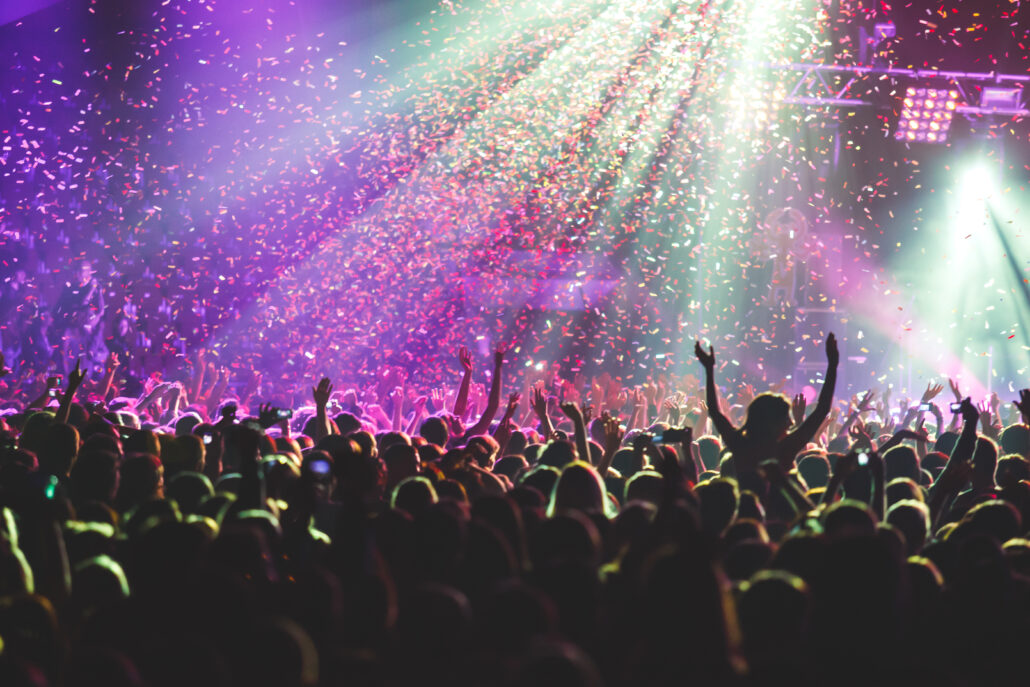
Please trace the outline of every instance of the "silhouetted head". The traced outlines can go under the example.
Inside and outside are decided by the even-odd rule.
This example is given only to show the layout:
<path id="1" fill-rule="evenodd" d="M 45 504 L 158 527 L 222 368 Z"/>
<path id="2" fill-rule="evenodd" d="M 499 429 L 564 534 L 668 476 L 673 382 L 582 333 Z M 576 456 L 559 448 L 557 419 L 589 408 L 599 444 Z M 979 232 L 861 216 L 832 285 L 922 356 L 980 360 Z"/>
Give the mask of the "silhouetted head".
<path id="1" fill-rule="evenodd" d="M 426 477 L 416 476 L 404 479 L 394 489 L 391 500 L 391 506 L 406 511 L 416 518 L 439 500 L 431 482 Z"/>
<path id="2" fill-rule="evenodd" d="M 416 449 L 408 444 L 396 443 L 388 448 L 383 454 L 383 461 L 387 470 L 387 479 L 386 486 L 388 491 L 405 479 L 418 474 L 420 465 Z"/>
<path id="3" fill-rule="evenodd" d="M 828 484 L 830 472 L 830 465 L 826 456 L 816 453 L 811 453 L 802 457 L 798 460 L 798 471 L 800 475 L 809 488 L 813 488 L 824 487 Z"/>
<path id="4" fill-rule="evenodd" d="M 898 502 L 891 506 L 886 515 L 886 522 L 899 529 L 904 535 L 907 549 L 905 553 L 909 556 L 919 554 L 926 540 L 931 524 L 929 508 L 921 501 L 906 499 Z"/>
<path id="5" fill-rule="evenodd" d="M 916 482 L 911 479 L 901 477 L 890 480 L 886 487 L 887 506 L 889 506 L 902 500 L 909 499 L 920 501 L 925 501 L 923 491 Z"/>
<path id="6" fill-rule="evenodd" d="M 419 431 L 421 436 L 431 443 L 442 448 L 446 446 L 449 439 L 448 424 L 443 418 L 434 416 L 428 418 L 422 422 Z"/>
<path id="7" fill-rule="evenodd" d="M 1026 458 L 1030 459 L 1030 427 L 1023 424 L 1007 426 L 1001 433 L 999 437 L 999 442 L 1002 452 L 1006 454 L 1016 454 Z"/>
<path id="8" fill-rule="evenodd" d="M 717 469 L 719 465 L 721 452 L 723 447 L 721 441 L 718 437 L 710 435 L 700 437 L 697 441 L 697 444 L 701 460 L 706 470 L 712 470 Z"/>
<path id="9" fill-rule="evenodd" d="M 1003 488 L 1009 487 L 1021 481 L 1030 479 L 1030 461 L 1017 454 L 1009 454 L 1003 456 L 998 460 L 996 470 L 996 480 L 999 486 Z"/>
<path id="10" fill-rule="evenodd" d="M 739 505 L 739 489 L 736 481 L 730 478 L 720 477 L 698 485 L 695 491 L 700 500 L 702 525 L 705 531 L 715 535 L 720 535 L 736 518 Z"/>
<path id="11" fill-rule="evenodd" d="M 783 571 L 761 571 L 743 585 L 738 604 L 738 610 L 745 650 L 750 660 L 759 664 L 778 657 L 797 658 L 807 631 L 811 609 L 808 585 L 799 577 Z"/>
<path id="12" fill-rule="evenodd" d="M 977 489 L 995 488 L 995 473 L 997 465 L 998 455 L 997 445 L 990 439 L 982 436 L 977 438 L 972 461 L 973 465 L 972 486 Z"/>
<path id="13" fill-rule="evenodd" d="M 778 441 L 786 435 L 792 423 L 790 401 L 782 394 L 767 393 L 758 394 L 748 407 L 746 419 L 743 428 L 749 438 L 762 441 Z"/>
<path id="14" fill-rule="evenodd" d="M 48 428 L 42 442 L 42 448 L 37 454 L 40 472 L 61 477 L 67 476 L 75 462 L 79 448 L 79 435 L 75 427 L 68 424 L 54 422 Z"/>
<path id="15" fill-rule="evenodd" d="M 908 478 L 918 483 L 920 467 L 919 460 L 914 450 L 907 446 L 895 446 L 884 453 L 883 458 L 886 478 L 888 481 L 897 478 Z"/>
<path id="16" fill-rule="evenodd" d="M 554 487 L 549 513 L 553 515 L 570 509 L 590 513 L 606 513 L 609 505 L 605 487 L 598 473 L 588 463 L 576 461 L 566 465 Z"/>
<path id="17" fill-rule="evenodd" d="M 145 501 L 155 498 L 163 498 L 163 468 L 158 458 L 150 454 L 134 454 L 127 457 L 121 466 L 119 484 L 116 499 L 120 511 L 124 512 Z"/>

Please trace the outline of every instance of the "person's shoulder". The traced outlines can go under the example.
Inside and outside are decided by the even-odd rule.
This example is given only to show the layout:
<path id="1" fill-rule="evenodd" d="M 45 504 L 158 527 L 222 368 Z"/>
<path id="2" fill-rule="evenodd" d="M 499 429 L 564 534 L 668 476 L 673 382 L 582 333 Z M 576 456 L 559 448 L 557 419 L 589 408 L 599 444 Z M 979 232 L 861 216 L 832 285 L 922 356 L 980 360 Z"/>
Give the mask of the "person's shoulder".
<path id="1" fill-rule="evenodd" d="M 725 448 L 732 450 L 734 445 L 740 446 L 742 444 L 746 442 L 747 438 L 743 431 L 739 428 L 730 425 L 724 432 L 720 431 L 719 435 Z"/>

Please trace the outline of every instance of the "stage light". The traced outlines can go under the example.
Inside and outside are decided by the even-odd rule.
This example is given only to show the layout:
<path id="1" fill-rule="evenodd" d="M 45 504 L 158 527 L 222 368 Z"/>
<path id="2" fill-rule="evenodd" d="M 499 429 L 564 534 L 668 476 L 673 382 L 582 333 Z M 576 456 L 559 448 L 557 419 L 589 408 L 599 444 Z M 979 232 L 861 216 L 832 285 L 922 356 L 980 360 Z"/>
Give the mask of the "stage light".
<path id="1" fill-rule="evenodd" d="M 975 163 L 966 168 L 960 176 L 959 192 L 959 198 L 963 205 L 973 205 L 977 215 L 982 214 L 983 210 L 982 204 L 998 187 L 997 177 L 998 173 L 993 167 L 984 163 Z"/>
<path id="2" fill-rule="evenodd" d="M 1020 109 L 1020 98 L 1022 91 L 1018 88 L 1011 88 L 987 86 L 983 88 L 980 100 L 980 107 L 987 110 L 1002 111 L 1011 111 Z"/>
<path id="3" fill-rule="evenodd" d="M 908 87 L 902 102 L 902 110 L 897 129 L 895 133 L 895 139 L 915 142 L 946 143 L 959 96 L 957 90 L 919 87 Z"/>

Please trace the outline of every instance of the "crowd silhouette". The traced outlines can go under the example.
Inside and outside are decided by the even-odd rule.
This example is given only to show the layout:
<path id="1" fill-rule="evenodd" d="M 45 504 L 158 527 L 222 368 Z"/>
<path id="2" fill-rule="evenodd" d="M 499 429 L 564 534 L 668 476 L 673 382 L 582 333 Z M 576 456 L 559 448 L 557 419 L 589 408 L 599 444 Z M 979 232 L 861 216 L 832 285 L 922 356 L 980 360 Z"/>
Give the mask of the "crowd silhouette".
<path id="1" fill-rule="evenodd" d="M 471 351 L 457 350 L 455 389 L 415 388 L 400 369 L 384 369 L 378 384 L 362 389 L 323 377 L 293 405 L 234 393 L 221 378 L 209 379 L 203 350 L 183 381 L 138 380 L 138 395 L 126 395 L 116 355 L 100 370 L 73 367 L 66 377 L 23 378 L 4 387 L 1 466 L 0 683 L 7 685 L 356 685 L 924 684 L 979 685 L 1026 684 L 1021 649 L 1030 635 L 1030 539 L 1024 537 L 1030 512 L 1030 389 L 1005 409 L 996 395 L 977 406 L 951 381 L 954 403 L 937 405 L 943 384 L 894 406 L 887 390 L 833 402 L 839 353 L 829 333 L 825 384 L 811 410 L 802 394 L 719 387 L 717 350 L 695 347 L 705 381 L 669 380 L 625 388 L 607 375 L 578 386 L 551 372 L 512 393 L 503 346 L 494 352 L 487 391 Z"/>

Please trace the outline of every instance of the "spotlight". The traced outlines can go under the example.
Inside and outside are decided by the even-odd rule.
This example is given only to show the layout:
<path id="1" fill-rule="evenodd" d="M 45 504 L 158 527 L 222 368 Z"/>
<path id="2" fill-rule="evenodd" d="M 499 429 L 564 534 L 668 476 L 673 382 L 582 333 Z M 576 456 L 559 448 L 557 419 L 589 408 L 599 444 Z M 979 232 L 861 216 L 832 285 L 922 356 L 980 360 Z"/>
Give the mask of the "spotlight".
<path id="1" fill-rule="evenodd" d="M 903 100 L 901 114 L 895 134 L 895 139 L 916 142 L 945 143 L 958 102 L 959 94 L 957 90 L 923 87 L 908 87 Z"/>
<path id="2" fill-rule="evenodd" d="M 1017 88 L 1012 88 L 989 86 L 985 86 L 981 92 L 980 105 L 984 110 L 1001 111 L 1015 111 L 1020 109 L 1020 103 L 1021 89 Z"/>
<path id="3" fill-rule="evenodd" d="M 981 204 L 989 198 L 1001 184 L 997 168 L 984 162 L 977 162 L 966 167 L 959 178 L 959 197 L 962 202 L 967 205 L 975 203 Z"/>

